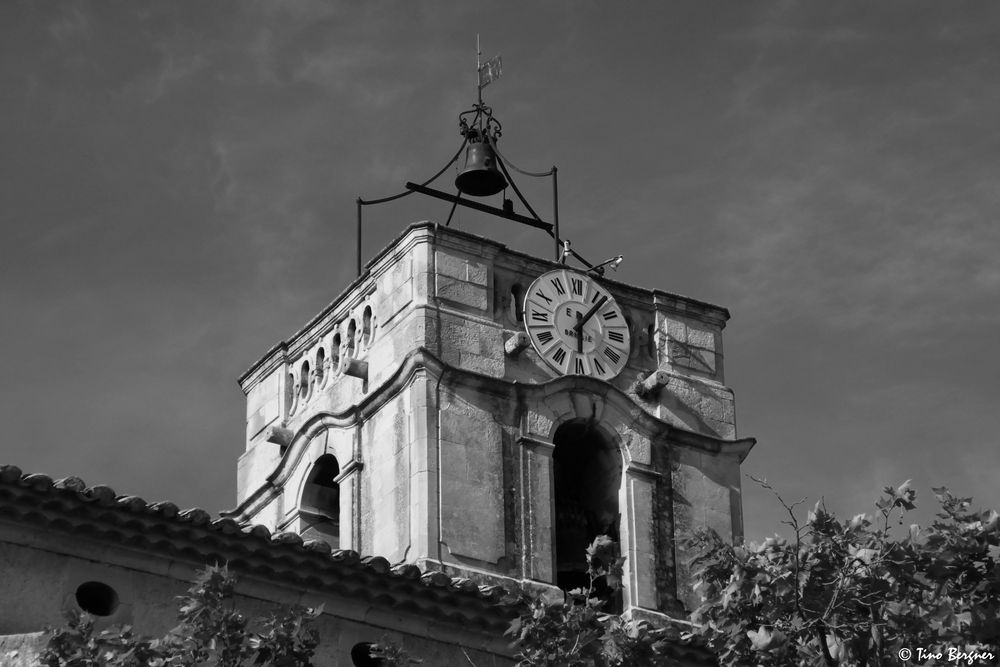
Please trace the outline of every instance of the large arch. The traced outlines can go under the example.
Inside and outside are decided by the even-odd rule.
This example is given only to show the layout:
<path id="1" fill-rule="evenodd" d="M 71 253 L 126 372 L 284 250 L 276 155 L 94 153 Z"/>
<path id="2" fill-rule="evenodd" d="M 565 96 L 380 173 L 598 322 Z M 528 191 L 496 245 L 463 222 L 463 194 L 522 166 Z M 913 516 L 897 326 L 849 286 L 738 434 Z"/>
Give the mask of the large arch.
<path id="1" fill-rule="evenodd" d="M 590 583 L 586 558 L 586 549 L 598 535 L 606 535 L 617 543 L 621 541 L 621 507 L 620 503 L 624 461 L 617 439 L 591 420 L 577 419 L 565 422 L 556 428 L 553 437 L 552 465 L 553 469 L 554 555 L 555 583 L 564 590 L 588 587 Z M 603 598 L 611 595 L 601 580 L 597 586 L 597 593 Z M 611 601 L 614 607 L 620 606 L 620 595 Z"/>
<path id="2" fill-rule="evenodd" d="M 341 471 L 338 461 L 332 454 L 323 454 L 313 464 L 305 480 L 299 504 L 299 515 L 306 528 L 300 532 L 304 538 L 322 539 L 327 542 L 334 548 L 340 548 L 340 526 L 341 502 L 339 485 L 337 480 Z"/>

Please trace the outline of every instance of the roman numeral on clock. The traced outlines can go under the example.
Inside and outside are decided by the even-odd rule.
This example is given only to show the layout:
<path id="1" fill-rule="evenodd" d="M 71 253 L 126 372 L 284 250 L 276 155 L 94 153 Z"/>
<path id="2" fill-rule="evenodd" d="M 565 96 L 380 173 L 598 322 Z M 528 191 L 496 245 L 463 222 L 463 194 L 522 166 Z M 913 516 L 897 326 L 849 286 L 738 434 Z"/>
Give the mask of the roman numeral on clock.
<path id="1" fill-rule="evenodd" d="M 606 373 L 605 368 L 603 367 L 598 359 L 594 358 L 592 362 L 599 375 L 602 375 Z"/>
<path id="2" fill-rule="evenodd" d="M 534 322 L 542 322 L 546 323 L 549 322 L 549 313 L 542 311 L 533 310 L 531 316 L 531 320 Z"/>
<path id="3" fill-rule="evenodd" d="M 542 344 L 546 344 L 552 341 L 554 337 L 551 331 L 543 331 L 537 334 L 537 340 Z"/>
<path id="4" fill-rule="evenodd" d="M 614 364 L 618 364 L 621 359 L 621 355 L 610 347 L 606 346 L 603 351 L 605 356 Z"/>
<path id="5" fill-rule="evenodd" d="M 608 338 L 612 341 L 620 343 L 624 343 L 624 335 L 622 332 L 613 330 L 608 332 Z"/>
<path id="6" fill-rule="evenodd" d="M 583 283 L 582 279 L 576 278 L 571 278 L 571 285 L 573 293 L 577 295 L 583 295 Z"/>
<path id="7" fill-rule="evenodd" d="M 565 295 L 566 291 L 562 283 L 559 278 L 554 278 L 549 282 L 551 282 L 560 296 Z"/>
<path id="8" fill-rule="evenodd" d="M 567 354 L 566 349 L 562 347 L 558 347 L 553 355 L 553 359 L 559 364 L 562 364 L 565 359 Z"/>
<path id="9" fill-rule="evenodd" d="M 616 311 L 612 310 L 613 311 L 608 311 L 602 314 L 602 316 L 606 321 L 610 321 L 619 317 Z"/>
<path id="10" fill-rule="evenodd" d="M 575 374 L 584 374 L 584 366 L 583 362 L 581 358 L 577 357 L 575 360 Z"/>
<path id="11" fill-rule="evenodd" d="M 552 299 L 546 295 L 540 290 L 536 291 L 536 296 L 546 301 L 547 305 L 552 303 Z"/>

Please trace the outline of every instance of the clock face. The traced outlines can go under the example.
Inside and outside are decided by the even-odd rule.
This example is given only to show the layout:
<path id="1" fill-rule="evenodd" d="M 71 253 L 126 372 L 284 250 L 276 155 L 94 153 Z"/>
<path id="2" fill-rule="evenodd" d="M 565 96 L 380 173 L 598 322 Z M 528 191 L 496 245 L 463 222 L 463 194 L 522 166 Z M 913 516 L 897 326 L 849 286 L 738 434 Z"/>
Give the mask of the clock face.
<path id="1" fill-rule="evenodd" d="M 615 376 L 625 367 L 630 351 L 630 334 L 623 312 L 609 292 L 600 286 L 589 276 L 565 269 L 559 269 L 544 274 L 535 280 L 526 292 L 523 312 L 526 331 L 535 350 L 550 367 L 563 374 L 580 374 L 608 380 Z"/>

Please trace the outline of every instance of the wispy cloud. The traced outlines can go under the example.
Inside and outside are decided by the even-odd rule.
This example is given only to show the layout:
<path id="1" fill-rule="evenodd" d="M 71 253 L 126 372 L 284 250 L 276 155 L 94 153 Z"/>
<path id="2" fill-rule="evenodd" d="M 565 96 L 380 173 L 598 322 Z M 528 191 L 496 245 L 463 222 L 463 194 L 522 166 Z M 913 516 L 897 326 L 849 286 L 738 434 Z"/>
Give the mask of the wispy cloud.
<path id="1" fill-rule="evenodd" d="M 48 30 L 52 37 L 61 43 L 67 43 L 77 39 L 88 39 L 92 31 L 91 22 L 79 5 L 67 5 L 57 18 L 50 23 Z"/>

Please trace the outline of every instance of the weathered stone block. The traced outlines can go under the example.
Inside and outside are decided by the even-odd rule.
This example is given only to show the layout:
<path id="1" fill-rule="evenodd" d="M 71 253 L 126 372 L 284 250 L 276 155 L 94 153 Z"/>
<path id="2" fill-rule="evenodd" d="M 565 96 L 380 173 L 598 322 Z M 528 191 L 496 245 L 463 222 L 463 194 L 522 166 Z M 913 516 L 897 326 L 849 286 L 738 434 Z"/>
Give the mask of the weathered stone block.
<path id="1" fill-rule="evenodd" d="M 457 256 L 448 252 L 439 250 L 435 252 L 436 273 L 442 276 L 447 276 L 486 287 L 488 279 L 488 272 L 487 267 L 484 263 L 465 257 Z"/>
<path id="2" fill-rule="evenodd" d="M 529 410 L 527 414 L 527 434 L 532 435 L 546 439 L 551 435 L 554 423 L 550 414 L 541 412 L 537 410 Z"/>
<path id="3" fill-rule="evenodd" d="M 626 430 L 620 435 L 623 445 L 627 450 L 631 460 L 645 465 L 651 465 L 651 443 L 648 437 L 631 430 Z"/>
<path id="4" fill-rule="evenodd" d="M 458 402 L 453 409 L 441 411 L 441 538 L 453 554 L 494 563 L 504 555 L 504 515 L 502 482 L 500 474 L 502 470 L 502 451 L 501 430 L 486 411 L 466 403 Z"/>
<path id="5" fill-rule="evenodd" d="M 716 346 L 716 334 L 714 331 L 690 325 L 686 326 L 686 344 L 707 350 L 714 351 Z"/>
<path id="6" fill-rule="evenodd" d="M 488 304 L 487 291 L 485 287 L 439 274 L 436 278 L 436 293 L 438 298 L 479 310 L 486 311 Z"/>
<path id="7" fill-rule="evenodd" d="M 280 417 L 280 372 L 275 371 L 254 386 L 247 394 L 247 438 L 249 447 L 249 441 Z"/>
<path id="8" fill-rule="evenodd" d="M 382 324 L 388 323 L 402 310 L 413 301 L 414 295 L 414 283 L 412 279 L 408 279 L 399 286 L 391 290 L 388 294 L 387 298 L 381 302 L 380 306 L 377 306 L 376 314 Z"/>

